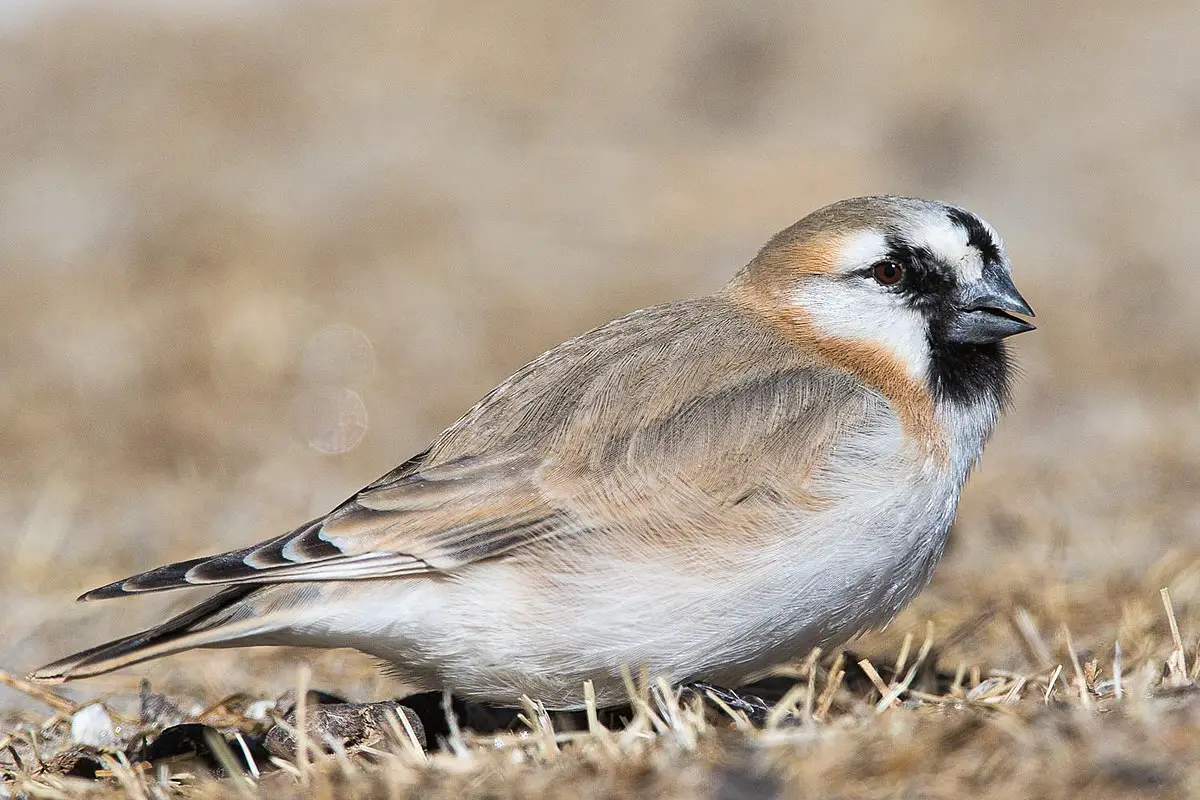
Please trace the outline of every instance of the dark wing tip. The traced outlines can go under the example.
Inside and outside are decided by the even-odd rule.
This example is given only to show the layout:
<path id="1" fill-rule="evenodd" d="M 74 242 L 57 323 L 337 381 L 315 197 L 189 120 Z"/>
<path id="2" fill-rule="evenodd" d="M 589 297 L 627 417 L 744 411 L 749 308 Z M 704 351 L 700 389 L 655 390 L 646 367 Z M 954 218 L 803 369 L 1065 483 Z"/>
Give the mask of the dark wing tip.
<path id="1" fill-rule="evenodd" d="M 77 602 L 117 598 L 130 595 L 185 587 L 193 584 L 187 579 L 187 574 L 193 567 L 212 560 L 208 558 L 200 558 L 166 565 L 123 579 L 89 591 L 77 598 Z"/>
<path id="2" fill-rule="evenodd" d="M 110 599 L 125 596 L 132 593 L 124 589 L 125 579 L 91 590 L 82 594 L 76 598 L 76 602 L 86 602 L 97 600 Z"/>

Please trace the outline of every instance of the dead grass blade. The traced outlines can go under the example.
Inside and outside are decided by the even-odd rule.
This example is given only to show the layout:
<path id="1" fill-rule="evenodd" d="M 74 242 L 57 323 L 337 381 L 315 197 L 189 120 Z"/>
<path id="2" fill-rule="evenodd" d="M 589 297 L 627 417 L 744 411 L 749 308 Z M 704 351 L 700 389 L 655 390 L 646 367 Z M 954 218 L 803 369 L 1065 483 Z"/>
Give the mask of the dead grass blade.
<path id="1" fill-rule="evenodd" d="M 77 704 L 51 691 L 45 687 L 28 681 L 0 669 L 0 683 L 37 700 L 61 714 L 69 716 L 75 713 L 79 708 Z"/>

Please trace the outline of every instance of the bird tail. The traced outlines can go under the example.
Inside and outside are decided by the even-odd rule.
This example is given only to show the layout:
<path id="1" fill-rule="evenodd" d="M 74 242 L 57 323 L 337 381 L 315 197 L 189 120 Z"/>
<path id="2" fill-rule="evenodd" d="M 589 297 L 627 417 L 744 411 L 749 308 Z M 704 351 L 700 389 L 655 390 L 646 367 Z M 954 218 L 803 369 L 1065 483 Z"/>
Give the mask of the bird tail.
<path id="1" fill-rule="evenodd" d="M 100 675 L 127 666 L 194 648 L 215 646 L 245 640 L 277 629 L 281 625 L 264 619 L 242 601 L 261 587 L 237 586 L 225 590 L 160 625 L 74 654 L 43 667 L 30 674 L 30 680 L 45 683 L 57 683 Z"/>

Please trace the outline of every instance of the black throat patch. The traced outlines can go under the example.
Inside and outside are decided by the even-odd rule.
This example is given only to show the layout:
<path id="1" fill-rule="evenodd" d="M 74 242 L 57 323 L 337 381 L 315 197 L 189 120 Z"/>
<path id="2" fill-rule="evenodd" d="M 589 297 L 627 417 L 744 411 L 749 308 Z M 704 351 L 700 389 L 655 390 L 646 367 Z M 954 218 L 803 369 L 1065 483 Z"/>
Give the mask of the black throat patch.
<path id="1" fill-rule="evenodd" d="M 930 352 L 929 387 L 937 402 L 951 401 L 964 406 L 983 402 L 1003 406 L 1009 398 L 1011 370 L 1003 343 L 967 344 L 950 342 L 947 333 L 955 314 L 959 285 L 954 268 L 940 261 L 927 247 L 913 245 L 897 233 L 885 237 L 890 256 L 904 267 L 906 276 L 900 289 L 909 304 L 926 318 Z M 949 213 L 952 220 L 967 231 L 969 244 L 980 251 L 986 268 L 1000 263 L 1000 250 L 986 229 L 974 215 L 953 208 Z"/>

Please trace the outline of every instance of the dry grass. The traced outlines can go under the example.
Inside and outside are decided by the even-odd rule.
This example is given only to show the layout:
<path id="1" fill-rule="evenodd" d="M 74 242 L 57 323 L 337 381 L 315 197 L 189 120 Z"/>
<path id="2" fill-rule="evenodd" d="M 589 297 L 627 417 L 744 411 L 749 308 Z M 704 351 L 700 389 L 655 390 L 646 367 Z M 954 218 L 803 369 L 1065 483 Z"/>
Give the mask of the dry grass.
<path id="1" fill-rule="evenodd" d="M 518 364 L 575 332 L 632 308 L 716 287 L 772 232 L 833 198 L 884 191 L 941 197 L 975 209 L 1002 230 L 1042 329 L 1017 341 L 1024 374 L 1011 411 L 966 492 L 949 551 L 931 586 L 889 630 L 854 643 L 899 703 L 877 710 L 880 691 L 855 667 L 816 720 L 801 689 L 799 709 L 760 731 L 669 701 L 625 730 L 559 742 L 549 731 L 491 737 L 425 760 L 400 746 L 377 762 L 317 758 L 299 784 L 283 769 L 244 789 L 278 796 L 368 784 L 377 795 L 744 796 L 1187 796 L 1194 791 L 1200 620 L 1200 287 L 1193 262 L 1200 249 L 1200 97 L 1197 5 L 1180 0 L 1135 7 L 921 2 L 853 7 L 676 0 L 604 10 L 551 2 L 222 5 L 215 10 L 111 12 L 98 5 L 0 27 L 0 416 L 0 667 L 13 674 L 151 621 L 195 595 L 72 607 L 70 597 L 125 573 L 266 537 L 324 509 L 409 455 Z M 297 663 L 311 667 L 313 685 L 359 700 L 392 697 L 401 691 L 355 654 L 260 650 L 188 654 L 64 690 L 66 711 L 110 693 L 114 713 L 127 713 L 142 676 L 193 714 L 237 691 L 272 698 L 293 686 Z M 24 768 L 0 747 L 0 767 L 46 796 L 161 791 L 154 773 L 69 785 L 38 771 L 32 737 L 49 760 L 61 729 L 40 701 L 0 686 L 0 744 L 10 735 Z M 899 692 L 888 668 L 914 658 L 932 623 L 931 672 Z M 191 796 L 229 796 L 237 781 L 187 786 Z M 818 711 L 830 676 L 818 672 L 811 702 Z M 1168 588 L 1178 626 L 1169 626 L 1159 589 Z M 1113 682 L 1115 645 L 1121 643 L 1123 681 Z"/>
<path id="2" fill-rule="evenodd" d="M 397 724 L 386 740 L 345 752 L 302 747 L 303 758 L 256 762 L 253 769 L 240 769 L 233 753 L 234 731 L 261 732 L 263 723 L 209 708 L 190 717 L 223 728 L 231 745 L 215 759 L 225 766 L 224 777 L 195 758 L 177 757 L 139 763 L 118 749 L 92 754 L 104 766 L 91 781 L 57 775 L 51 751 L 70 746 L 69 721 L 80 709 L 68 701 L 38 692 L 59 713 L 23 728 L 0 743 L 10 756 L 11 790 L 37 796 L 246 797 L 549 796 L 574 797 L 652 796 L 657 797 L 888 797 L 914 792 L 923 797 L 1008 796 L 1186 797 L 1200 779 L 1200 768 L 1191 756 L 1200 741 L 1196 678 L 1200 671 L 1200 653 L 1180 640 L 1169 594 L 1164 590 L 1163 626 L 1171 630 L 1169 650 L 1131 657 L 1117 648 L 1101 654 L 1054 646 L 1072 639 L 1064 627 L 1058 637 L 1045 637 L 1021 609 L 1011 620 L 1030 663 L 1043 662 L 1015 672 L 960 663 L 951 673 L 936 669 L 937 640 L 930 635 L 918 649 L 907 635 L 896 660 L 886 664 L 810 658 L 788 673 L 795 684 L 757 725 L 716 696 L 707 700 L 660 686 L 635 694 L 627 724 L 607 728 L 592 710 L 586 726 L 562 729 L 534 705 L 528 706 L 517 732 L 452 731 L 440 750 L 429 755 Z M 1154 629 L 1144 631 L 1143 642 L 1162 637 Z M 136 720 L 113 713 L 117 720 L 136 727 Z"/>

